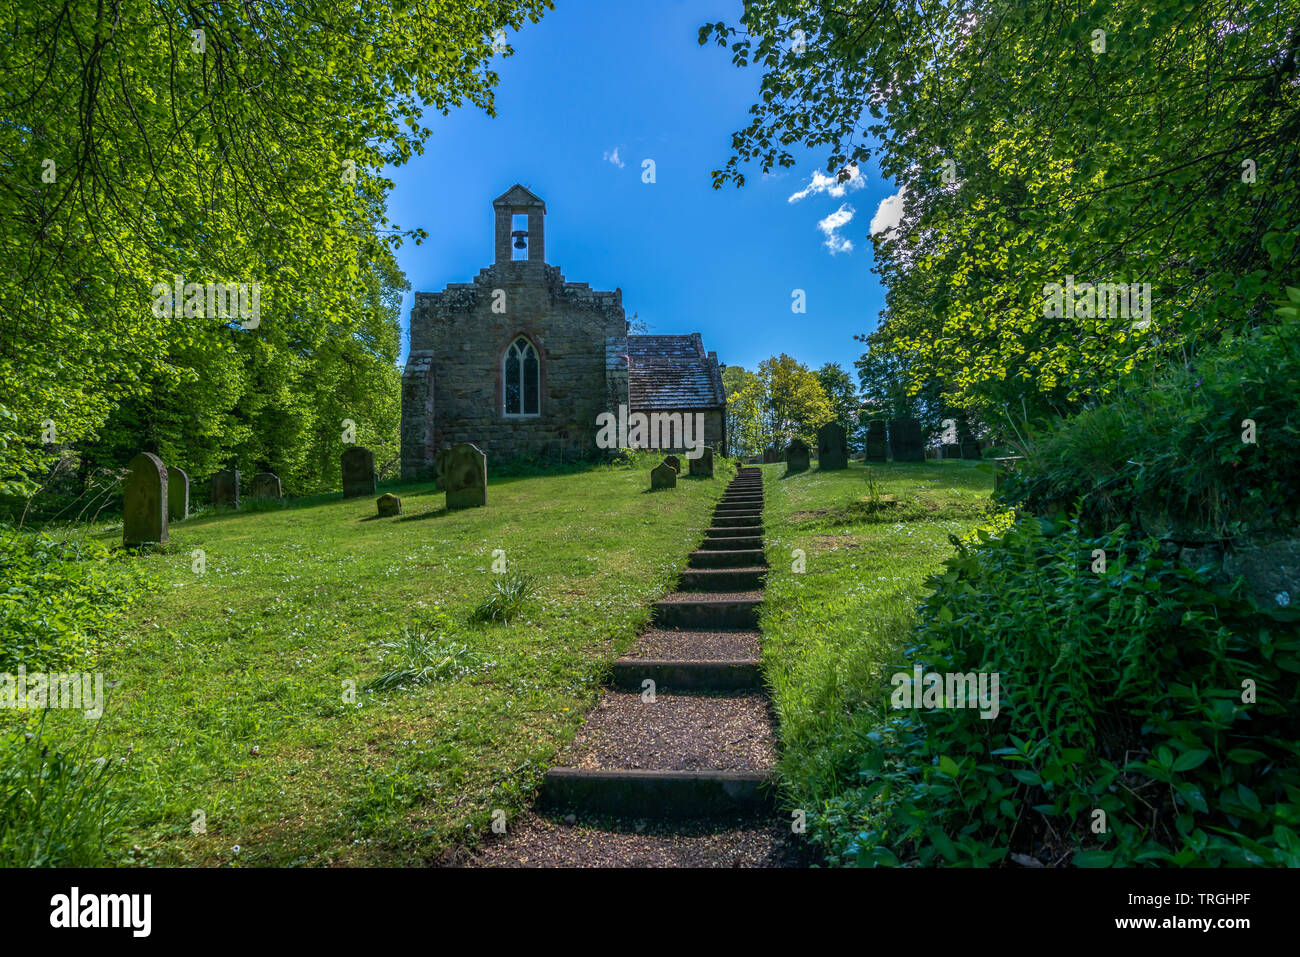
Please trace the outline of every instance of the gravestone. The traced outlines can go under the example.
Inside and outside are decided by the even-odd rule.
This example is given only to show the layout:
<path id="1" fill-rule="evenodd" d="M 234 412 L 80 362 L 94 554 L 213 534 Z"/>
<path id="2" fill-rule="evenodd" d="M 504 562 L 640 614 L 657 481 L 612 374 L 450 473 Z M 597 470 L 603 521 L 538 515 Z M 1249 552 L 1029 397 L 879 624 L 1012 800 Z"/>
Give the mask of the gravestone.
<path id="1" fill-rule="evenodd" d="M 223 470 L 212 477 L 210 488 L 210 504 L 228 507 L 237 509 L 240 504 L 240 474 L 238 470 Z"/>
<path id="2" fill-rule="evenodd" d="M 955 459 L 960 458 L 961 454 L 960 446 L 956 443 L 943 443 L 941 446 L 941 457 L 944 459 Z"/>
<path id="3" fill-rule="evenodd" d="M 688 467 L 690 476 L 712 478 L 714 473 L 713 450 L 709 447 L 703 446 L 699 457 L 692 459 L 688 457 Z"/>
<path id="4" fill-rule="evenodd" d="M 810 460 L 810 449 L 802 439 L 795 438 L 788 445 L 786 451 L 786 474 L 805 471 L 809 468 Z"/>
<path id="5" fill-rule="evenodd" d="M 250 484 L 250 498 L 254 500 L 271 499 L 281 499 L 282 491 L 280 479 L 274 473 L 264 472 L 255 474 Z"/>
<path id="6" fill-rule="evenodd" d="M 168 521 L 184 521 L 188 516 L 189 490 L 189 478 L 185 471 L 177 467 L 167 467 L 168 483 Z"/>
<path id="7" fill-rule="evenodd" d="M 970 460 L 978 460 L 982 458 L 982 452 L 978 440 L 971 436 L 967 435 L 961 439 L 959 444 L 960 448 L 960 458 Z"/>
<path id="8" fill-rule="evenodd" d="M 839 422 L 829 422 L 820 428 L 817 435 L 819 470 L 834 470 L 847 468 L 848 461 L 847 434 L 845 428 Z"/>
<path id="9" fill-rule="evenodd" d="M 651 471 L 651 489 L 675 488 L 678 471 L 666 460 Z"/>
<path id="10" fill-rule="evenodd" d="M 886 428 L 884 421 L 875 420 L 868 423 L 864 461 L 871 462 L 887 462 L 887 451 Z"/>
<path id="11" fill-rule="evenodd" d="M 460 443 L 447 450 L 442 459 L 442 475 L 446 490 L 446 508 L 451 509 L 486 506 L 486 455 L 473 444 Z"/>
<path id="12" fill-rule="evenodd" d="M 1016 463 L 1022 460 L 1024 456 L 1008 456 L 995 458 L 994 489 L 995 492 L 999 490 L 1007 477 L 1015 471 Z"/>
<path id="13" fill-rule="evenodd" d="M 920 422 L 914 418 L 907 417 L 891 420 L 889 424 L 889 447 L 895 462 L 925 462 L 925 453 L 924 440 Z"/>
<path id="14" fill-rule="evenodd" d="M 132 459 L 124 488 L 123 509 L 123 545 L 128 546 L 168 542 L 168 477 L 166 468 L 157 456 L 142 452 Z"/>
<path id="15" fill-rule="evenodd" d="M 681 470 L 681 465 L 680 460 L 676 455 L 670 454 L 665 457 L 663 461 L 668 464 L 680 475 Z"/>
<path id="16" fill-rule="evenodd" d="M 781 459 L 781 454 L 779 450 L 773 447 L 764 450 L 762 454 L 762 463 L 767 464 L 778 463 Z"/>
<path id="17" fill-rule="evenodd" d="M 343 451 L 341 459 L 343 498 L 365 495 L 374 495 L 376 491 L 376 480 L 373 451 L 360 446 L 351 446 Z"/>
<path id="18" fill-rule="evenodd" d="M 390 493 L 386 493 L 377 499 L 378 516 L 383 517 L 388 517 L 402 514 L 402 508 L 401 499 L 397 496 Z"/>

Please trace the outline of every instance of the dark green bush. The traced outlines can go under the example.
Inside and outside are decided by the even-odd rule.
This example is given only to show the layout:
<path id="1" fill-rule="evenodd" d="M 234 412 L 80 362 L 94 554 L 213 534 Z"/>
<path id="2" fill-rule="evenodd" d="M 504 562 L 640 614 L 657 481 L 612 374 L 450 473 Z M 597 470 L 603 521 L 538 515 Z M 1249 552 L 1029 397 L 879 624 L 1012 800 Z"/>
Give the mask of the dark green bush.
<path id="1" fill-rule="evenodd" d="M 13 672 L 21 664 L 29 671 L 86 671 L 121 621 L 122 612 L 139 592 L 140 579 L 127 565 L 112 558 L 104 545 L 89 538 L 56 539 L 44 533 L 22 532 L 0 525 L 0 673 Z"/>
<path id="2" fill-rule="evenodd" d="M 1300 517 L 1300 322 L 1296 315 L 1300 289 L 1287 290 L 1294 302 L 1279 309 L 1278 322 L 1238 337 L 1226 338 L 1194 359 L 1150 377 L 1134 375 L 1102 403 L 1031 435 L 1022 452 L 1026 457 L 1003 489 L 1003 501 L 1020 502 L 1037 515 L 1068 511 L 1081 502 L 1083 526 L 1098 535 L 1122 523 L 1139 524 L 1150 533 L 1170 532 L 1185 537 L 1228 537 L 1251 527 L 1294 524 Z M 1246 418 L 1257 423 L 1256 443 L 1241 441 Z"/>
<path id="3" fill-rule="evenodd" d="M 891 671 L 910 672 L 917 661 L 936 672 L 997 672 L 1001 675 L 1000 715 L 984 721 L 975 710 L 891 710 L 863 744 L 858 785 L 809 817 L 809 832 L 834 863 L 865 865 L 910 863 L 985 864 L 1038 861 L 1044 864 L 1300 865 L 1300 632 L 1296 610 L 1256 611 L 1237 590 L 1162 557 L 1158 541 L 1131 537 L 1124 526 L 1101 540 L 1081 535 L 1077 521 L 1025 519 L 996 539 L 982 533 L 978 545 L 963 546 L 930 581 L 935 590 L 921 607 L 915 647 Z M 1106 571 L 1091 570 L 1096 548 L 1107 550 Z M 1096 810 L 1105 811 L 1106 830 L 1093 833 Z M 1255 702 L 1242 701 L 1245 681 L 1254 682 Z"/>

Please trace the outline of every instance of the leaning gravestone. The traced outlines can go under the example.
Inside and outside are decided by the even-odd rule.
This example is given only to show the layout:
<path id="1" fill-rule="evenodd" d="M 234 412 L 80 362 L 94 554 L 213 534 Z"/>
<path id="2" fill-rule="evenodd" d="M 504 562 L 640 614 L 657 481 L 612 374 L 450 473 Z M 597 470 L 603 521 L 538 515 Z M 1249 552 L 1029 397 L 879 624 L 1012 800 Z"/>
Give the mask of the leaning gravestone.
<path id="1" fill-rule="evenodd" d="M 907 417 L 891 420 L 889 427 L 889 447 L 895 462 L 925 462 L 924 440 L 920 423 L 917 419 Z"/>
<path id="2" fill-rule="evenodd" d="M 675 488 L 678 471 L 665 459 L 662 463 L 654 468 L 651 472 L 651 489 Z"/>
<path id="3" fill-rule="evenodd" d="M 714 473 L 713 456 L 713 450 L 709 447 L 703 446 L 699 457 L 692 459 L 688 457 L 689 475 L 696 477 L 705 477 L 712 478 Z"/>
<path id="4" fill-rule="evenodd" d="M 229 507 L 238 509 L 240 502 L 240 474 L 238 470 L 225 470 L 217 473 L 211 480 L 210 493 L 210 504 Z"/>
<path id="5" fill-rule="evenodd" d="M 473 444 L 461 443 L 446 451 L 442 461 L 442 476 L 446 491 L 446 508 L 451 509 L 486 506 L 486 455 Z"/>
<path id="6" fill-rule="evenodd" d="M 681 470 L 681 463 L 679 458 L 675 455 L 670 454 L 665 457 L 663 461 L 668 464 L 680 475 Z"/>
<path id="7" fill-rule="evenodd" d="M 264 472 L 255 475 L 250 484 L 250 498 L 254 500 L 269 499 L 280 499 L 282 495 L 281 481 L 274 473 Z"/>
<path id="8" fill-rule="evenodd" d="M 402 508 L 401 499 L 397 496 L 391 493 L 387 493 L 377 498 L 377 508 L 379 517 L 388 517 L 402 514 Z"/>
<path id="9" fill-rule="evenodd" d="M 360 446 L 351 446 L 343 451 L 341 459 L 343 498 L 365 495 L 374 495 L 376 491 L 376 480 L 373 451 Z"/>
<path id="10" fill-rule="evenodd" d="M 810 460 L 810 449 L 802 439 L 795 438 L 788 445 L 786 451 L 786 474 L 805 471 L 809 468 Z"/>
<path id="11" fill-rule="evenodd" d="M 168 483 L 168 515 L 169 521 L 184 521 L 188 516 L 189 488 L 189 478 L 185 471 L 177 467 L 167 467 Z"/>
<path id="12" fill-rule="evenodd" d="M 868 427 L 864 461 L 871 462 L 885 462 L 887 458 L 887 443 L 885 422 L 878 420 L 869 422 Z"/>
<path id="13" fill-rule="evenodd" d="M 165 543 L 168 539 L 168 471 L 159 458 L 152 454 L 141 452 L 131 461 L 124 489 L 123 514 L 123 545 L 130 546 L 152 543 Z"/>
<path id="14" fill-rule="evenodd" d="M 847 468 L 848 461 L 847 434 L 845 428 L 839 422 L 828 422 L 820 428 L 817 435 L 819 470 L 834 470 Z"/>

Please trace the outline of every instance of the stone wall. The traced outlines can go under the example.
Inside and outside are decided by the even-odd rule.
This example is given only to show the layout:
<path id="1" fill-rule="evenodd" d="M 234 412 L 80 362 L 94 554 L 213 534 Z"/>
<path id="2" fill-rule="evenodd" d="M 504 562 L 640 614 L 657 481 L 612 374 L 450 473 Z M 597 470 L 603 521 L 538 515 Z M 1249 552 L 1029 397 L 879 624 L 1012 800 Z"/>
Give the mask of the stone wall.
<path id="1" fill-rule="evenodd" d="M 597 415 L 627 401 L 627 371 L 619 353 L 626 351 L 627 326 L 619 290 L 604 292 L 590 289 L 587 284 L 566 282 L 559 269 L 537 260 L 499 262 L 481 271 L 472 284 L 451 284 L 441 293 L 416 293 L 411 320 L 411 353 L 403 378 L 402 475 L 409 480 L 430 477 L 434 451 L 462 442 L 472 442 L 493 460 L 522 456 L 596 455 Z M 540 357 L 541 402 L 539 416 L 504 415 L 502 358 L 507 347 L 522 333 L 532 341 Z"/>

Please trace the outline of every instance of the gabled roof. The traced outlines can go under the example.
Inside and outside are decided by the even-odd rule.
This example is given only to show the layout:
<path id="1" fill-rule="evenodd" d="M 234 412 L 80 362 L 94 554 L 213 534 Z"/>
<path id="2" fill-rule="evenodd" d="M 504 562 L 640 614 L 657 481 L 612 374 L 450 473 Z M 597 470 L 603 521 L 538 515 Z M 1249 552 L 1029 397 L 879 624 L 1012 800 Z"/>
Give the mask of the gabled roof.
<path id="1" fill-rule="evenodd" d="M 540 206 L 545 213 L 545 203 L 532 192 L 520 184 L 516 184 L 492 202 L 494 206 L 523 207 Z"/>
<path id="2" fill-rule="evenodd" d="M 687 335 L 628 335 L 629 408 L 634 411 L 704 409 L 722 408 L 726 404 L 716 354 L 705 352 L 700 333 Z"/>

